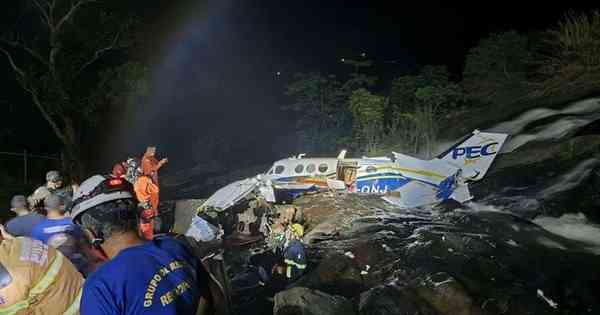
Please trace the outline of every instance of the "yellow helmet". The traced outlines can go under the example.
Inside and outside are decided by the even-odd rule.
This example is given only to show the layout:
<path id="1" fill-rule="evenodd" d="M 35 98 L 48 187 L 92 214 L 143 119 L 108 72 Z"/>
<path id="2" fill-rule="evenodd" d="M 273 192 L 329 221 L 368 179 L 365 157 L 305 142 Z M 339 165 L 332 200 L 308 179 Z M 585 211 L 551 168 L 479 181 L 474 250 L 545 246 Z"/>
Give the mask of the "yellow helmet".
<path id="1" fill-rule="evenodd" d="M 291 227 L 292 232 L 299 237 L 303 237 L 304 233 L 304 229 L 302 225 L 298 224 L 292 224 Z"/>

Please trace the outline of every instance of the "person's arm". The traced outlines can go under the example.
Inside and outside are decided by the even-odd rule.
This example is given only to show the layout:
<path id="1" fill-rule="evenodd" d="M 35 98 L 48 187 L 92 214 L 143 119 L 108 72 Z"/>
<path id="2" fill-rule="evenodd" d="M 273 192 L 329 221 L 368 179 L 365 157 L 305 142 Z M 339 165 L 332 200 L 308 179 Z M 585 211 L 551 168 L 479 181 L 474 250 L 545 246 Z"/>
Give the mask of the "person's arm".
<path id="1" fill-rule="evenodd" d="M 168 162 L 168 158 L 164 158 L 160 160 L 157 165 L 156 170 L 160 169 L 162 166 Z"/>

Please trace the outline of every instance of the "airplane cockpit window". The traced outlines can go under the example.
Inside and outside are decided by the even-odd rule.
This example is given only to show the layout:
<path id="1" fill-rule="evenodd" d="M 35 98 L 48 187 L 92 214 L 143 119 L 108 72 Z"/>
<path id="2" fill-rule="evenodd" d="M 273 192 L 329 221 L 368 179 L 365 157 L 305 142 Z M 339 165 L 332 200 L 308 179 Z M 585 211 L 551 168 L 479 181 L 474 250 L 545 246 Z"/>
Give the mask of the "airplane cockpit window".
<path id="1" fill-rule="evenodd" d="M 284 172 L 285 168 L 283 165 L 279 165 L 275 167 L 275 174 L 280 174 Z"/>
<path id="2" fill-rule="evenodd" d="M 302 164 L 298 164 L 295 168 L 295 172 L 298 173 L 302 173 L 304 169 L 304 165 Z"/>
<path id="3" fill-rule="evenodd" d="M 328 165 L 324 163 L 319 165 L 318 169 L 320 173 L 325 173 L 328 169 Z"/>
<path id="4" fill-rule="evenodd" d="M 377 171 L 376 167 L 374 166 L 369 166 L 366 168 L 366 172 L 369 173 L 373 173 Z"/>
<path id="5" fill-rule="evenodd" d="M 306 172 L 309 173 L 314 173 L 316 169 L 316 168 L 315 164 L 309 164 L 306 168 Z"/>

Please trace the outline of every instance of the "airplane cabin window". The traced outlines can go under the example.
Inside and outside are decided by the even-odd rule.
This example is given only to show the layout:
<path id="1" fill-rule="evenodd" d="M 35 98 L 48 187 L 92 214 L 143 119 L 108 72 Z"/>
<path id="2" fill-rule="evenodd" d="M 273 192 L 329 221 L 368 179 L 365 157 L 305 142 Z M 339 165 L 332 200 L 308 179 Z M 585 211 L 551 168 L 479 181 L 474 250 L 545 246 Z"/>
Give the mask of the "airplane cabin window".
<path id="1" fill-rule="evenodd" d="M 295 168 L 295 172 L 298 173 L 302 173 L 304 169 L 304 165 L 302 164 L 298 164 Z"/>
<path id="2" fill-rule="evenodd" d="M 306 172 L 309 173 L 314 173 L 316 169 L 316 168 L 315 164 L 309 164 L 306 168 Z"/>
<path id="3" fill-rule="evenodd" d="M 275 174 L 279 174 L 283 173 L 283 172 L 285 168 L 284 166 L 280 165 L 279 165 L 275 167 Z"/>
<path id="4" fill-rule="evenodd" d="M 366 170 L 367 173 L 373 173 L 377 171 L 376 167 L 372 166 L 368 166 Z"/>
<path id="5" fill-rule="evenodd" d="M 324 163 L 319 165 L 318 169 L 320 173 L 325 173 L 328 169 L 328 165 Z"/>

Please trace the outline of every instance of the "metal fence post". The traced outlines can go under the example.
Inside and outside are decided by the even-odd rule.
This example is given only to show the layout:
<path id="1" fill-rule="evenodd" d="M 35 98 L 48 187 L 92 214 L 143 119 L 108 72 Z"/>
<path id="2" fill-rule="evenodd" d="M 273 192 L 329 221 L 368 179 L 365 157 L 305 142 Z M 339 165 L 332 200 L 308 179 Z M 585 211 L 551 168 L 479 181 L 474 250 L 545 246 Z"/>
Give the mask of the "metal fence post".
<path id="1" fill-rule="evenodd" d="M 23 154 L 24 172 L 24 184 L 27 184 L 28 180 L 28 175 L 27 162 L 27 151 L 28 150 L 24 149 Z"/>

